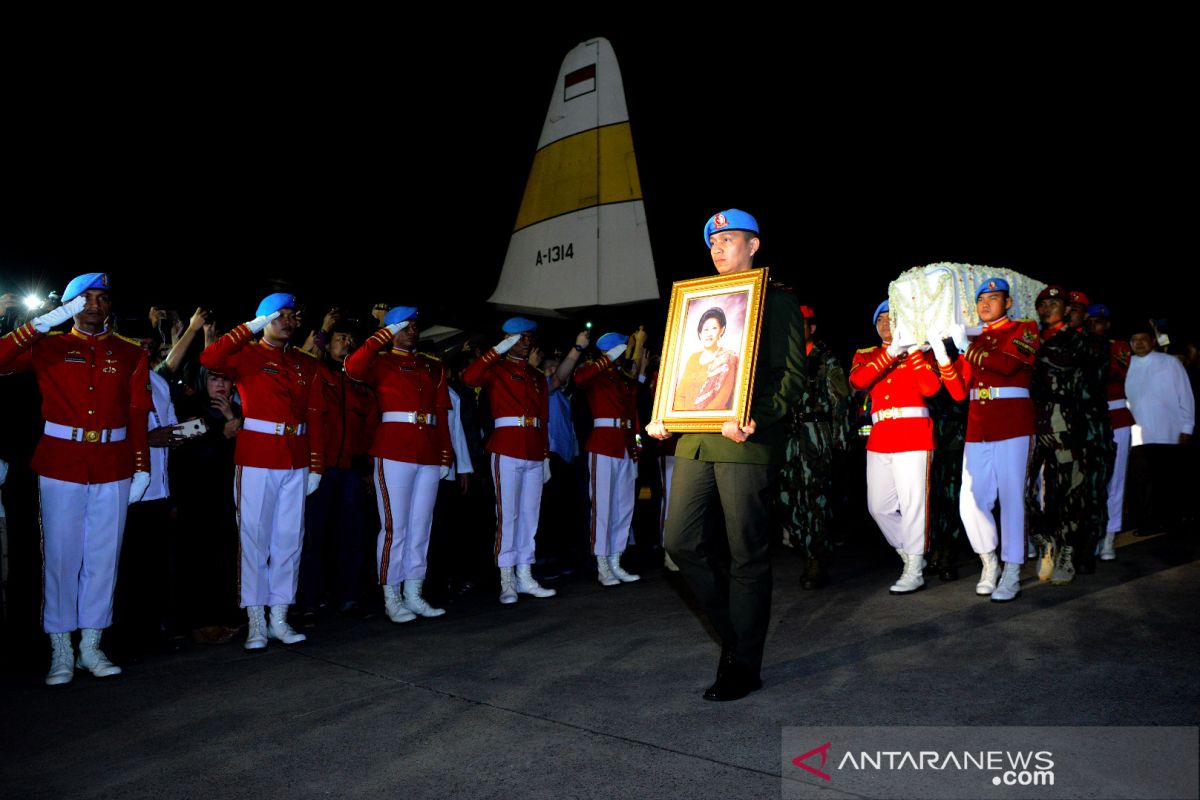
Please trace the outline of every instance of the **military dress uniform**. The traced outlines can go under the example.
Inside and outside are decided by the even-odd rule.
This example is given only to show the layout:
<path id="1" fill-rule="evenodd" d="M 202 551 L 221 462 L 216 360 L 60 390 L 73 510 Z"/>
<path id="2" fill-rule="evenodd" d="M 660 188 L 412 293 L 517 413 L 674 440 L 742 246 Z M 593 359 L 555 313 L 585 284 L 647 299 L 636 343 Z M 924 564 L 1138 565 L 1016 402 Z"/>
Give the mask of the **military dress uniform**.
<path id="1" fill-rule="evenodd" d="M 1126 401 L 1125 383 L 1133 354 L 1129 344 L 1124 341 L 1110 340 L 1108 369 L 1106 377 L 1105 394 L 1115 450 L 1113 472 L 1107 487 L 1107 508 L 1108 520 L 1100 554 L 1102 560 L 1115 560 L 1114 538 L 1123 528 L 1124 499 L 1132 430 L 1135 421 Z M 1093 305 L 1088 312 L 1094 316 L 1099 314 L 1108 315 L 1107 307 Z"/>
<path id="2" fill-rule="evenodd" d="M 721 640 L 722 654 L 716 682 L 705 695 L 706 699 L 734 699 L 761 686 L 760 672 L 770 617 L 773 578 L 769 554 L 771 520 L 777 492 L 776 480 L 786 452 L 786 419 L 792 406 L 802 399 L 806 362 L 805 331 L 798 301 L 790 289 L 773 281 L 767 288 L 764 301 L 750 413 L 756 431 L 744 442 L 735 442 L 718 433 L 685 434 L 679 438 L 666 523 L 666 547 Z M 745 230 L 757 235 L 758 223 L 748 214 L 732 208 L 711 217 L 705 227 L 705 243 L 720 230 Z M 726 549 L 710 541 L 717 529 L 708 518 L 719 508 L 723 512 L 729 557 L 728 564 L 716 554 Z"/>
<path id="3" fill-rule="evenodd" d="M 54 645 L 54 664 L 46 682 L 53 685 L 71 681 L 73 665 L 89 669 L 101 677 L 120 673 L 98 650 L 100 631 L 112 625 L 113 601 L 121 545 L 129 502 L 139 499 L 149 482 L 148 415 L 152 408 L 147 355 L 140 346 L 105 329 L 93 335 L 73 327 L 68 333 L 40 331 L 32 320 L 0 339 L 0 374 L 33 371 L 42 397 L 43 432 L 30 466 L 38 476 L 44 561 L 42 625 Z M 72 280 L 63 294 L 63 310 L 39 318 L 63 316 L 81 305 L 88 289 L 108 290 L 107 274 L 91 273 Z M 80 661 L 74 665 L 69 633 L 83 628 Z M 132 497 L 131 482 L 136 472 L 144 478 Z"/>
<path id="4" fill-rule="evenodd" d="M 1006 316 L 984 326 L 957 362 L 969 394 L 966 440 L 964 447 L 960 515 L 969 541 L 985 567 L 976 591 L 981 595 L 991 595 L 996 591 L 1000 568 L 995 551 L 1000 544 L 999 561 L 1003 562 L 1010 585 L 995 601 L 1014 599 L 1019 592 L 1019 569 L 1026 557 L 1025 502 L 1026 477 L 1036 425 L 1030 391 L 1033 363 L 1040 343 L 1036 323 L 1030 320 L 1014 320 Z M 1009 291 L 1007 282 L 997 278 L 984 282 L 976 296 L 986 291 Z M 998 500 L 1000 507 L 1000 532 L 992 511 Z"/>
<path id="5" fill-rule="evenodd" d="M 585 394 L 593 419 L 593 426 L 585 447 L 589 468 L 589 493 L 591 502 L 590 539 L 593 553 L 597 560 L 600 582 L 606 586 L 639 579 L 621 569 L 620 558 L 626 548 L 633 519 L 638 452 L 635 436 L 640 429 L 637 408 L 638 383 L 620 370 L 617 363 L 606 354 L 575 369 L 574 380 Z M 598 347 L 603 351 L 623 345 L 627 338 L 617 334 L 607 334 L 598 340 Z"/>
<path id="6" fill-rule="evenodd" d="M 315 358 L 289 345 L 274 346 L 264 338 L 254 338 L 255 327 L 265 327 L 267 318 L 286 308 L 295 308 L 295 297 L 275 293 L 262 301 L 256 321 L 240 324 L 206 348 L 199 356 L 202 366 L 229 375 L 236 384 L 244 412 L 243 426 L 236 439 L 234 492 L 239 533 L 239 601 L 252 620 L 246 649 L 262 649 L 268 634 L 288 644 L 305 640 L 287 625 L 286 612 L 296 597 L 304 529 L 305 498 L 315 482 L 309 475 L 319 476 L 324 466 L 321 444 L 310 448 L 310 442 L 323 443 L 323 399 Z M 269 631 L 262 617 L 264 607 L 271 606 L 272 617 Z"/>
<path id="7" fill-rule="evenodd" d="M 544 589 L 533 579 L 531 567 L 535 559 L 535 545 L 543 484 L 549 477 L 547 426 L 549 417 L 549 392 L 545 376 L 528 364 L 527 359 L 500 353 L 494 347 L 464 369 L 462 377 L 466 385 L 486 391 L 494 422 L 494 430 L 486 442 L 496 499 L 496 529 L 494 557 L 501 576 L 501 602 L 516 602 L 518 592 L 546 597 L 555 594 L 554 590 Z M 522 318 L 512 318 L 502 328 L 509 338 L 536 331 L 536 323 Z"/>
<path id="8" fill-rule="evenodd" d="M 859 350 L 854 356 L 849 376 L 850 385 L 856 390 L 869 392 L 872 426 L 867 445 L 868 510 L 890 544 L 906 563 L 906 571 L 891 590 L 895 595 L 915 591 L 923 584 L 924 555 L 929 549 L 929 477 L 935 445 L 932 418 L 925 399 L 937 393 L 944 383 L 952 396 L 965 397 L 962 382 L 953 364 L 939 365 L 927 354 L 919 350 L 898 357 L 890 354 L 885 345 Z M 882 304 L 875 318 L 886 308 Z"/>
<path id="9" fill-rule="evenodd" d="M 446 372 L 439 359 L 422 353 L 394 349 L 382 351 L 393 342 L 393 331 L 385 327 L 368 338 L 346 361 L 346 372 L 352 379 L 366 383 L 373 389 L 381 415 L 369 453 L 375 459 L 374 476 L 381 526 L 377 543 L 377 580 L 384 589 L 389 617 L 398 622 L 413 619 L 413 615 L 440 616 L 445 611 L 428 606 L 421 594 L 427 571 L 427 556 L 439 481 L 454 461 L 447 417 L 451 408 Z M 416 318 L 416 308 L 397 307 L 388 312 L 384 322 L 391 326 Z M 396 591 L 402 584 L 405 614 L 396 608 Z"/>

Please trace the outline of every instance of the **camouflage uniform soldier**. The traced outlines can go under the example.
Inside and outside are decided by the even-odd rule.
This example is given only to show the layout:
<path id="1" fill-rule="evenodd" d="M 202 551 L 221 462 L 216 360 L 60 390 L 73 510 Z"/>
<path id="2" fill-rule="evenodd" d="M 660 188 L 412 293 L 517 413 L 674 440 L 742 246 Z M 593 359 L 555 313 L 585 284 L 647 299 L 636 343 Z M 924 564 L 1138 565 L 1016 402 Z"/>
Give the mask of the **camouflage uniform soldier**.
<path id="1" fill-rule="evenodd" d="M 1037 309 L 1042 325 L 1042 345 L 1038 352 L 1031 389 L 1037 420 L 1037 435 L 1031 467 L 1027 503 L 1034 539 L 1041 550 L 1038 577 L 1058 585 L 1070 584 L 1076 572 L 1075 561 L 1089 565 L 1096 540 L 1093 534 L 1085 472 L 1098 445 L 1107 414 L 1092 413 L 1104 394 L 1086 390 L 1108 362 L 1108 348 L 1095 346 L 1098 340 L 1067 326 L 1065 319 L 1065 290 L 1051 285 L 1038 296 Z M 1033 477 L 1040 474 L 1042 479 L 1040 503 Z M 1105 469 L 1100 476 L 1107 481 Z"/>
<path id="2" fill-rule="evenodd" d="M 968 401 L 955 401 L 944 388 L 935 395 L 926 399 L 933 417 L 937 447 L 933 455 L 930 486 L 931 516 L 931 550 L 930 565 L 944 582 L 957 579 L 957 547 L 963 532 L 959 503 L 968 407 Z"/>
<path id="3" fill-rule="evenodd" d="M 813 341 L 816 325 L 815 313 L 808 306 L 800 306 L 805 322 L 808 355 L 806 383 L 802 402 L 793 408 L 787 422 L 786 462 L 781 469 L 779 494 L 782 508 L 785 543 L 803 552 L 808 562 L 800 583 L 804 589 L 817 589 L 825 584 L 833 549 L 830 535 L 833 461 L 835 451 L 844 451 L 848 448 L 849 431 L 850 388 L 841 365 L 826 345 Z"/>

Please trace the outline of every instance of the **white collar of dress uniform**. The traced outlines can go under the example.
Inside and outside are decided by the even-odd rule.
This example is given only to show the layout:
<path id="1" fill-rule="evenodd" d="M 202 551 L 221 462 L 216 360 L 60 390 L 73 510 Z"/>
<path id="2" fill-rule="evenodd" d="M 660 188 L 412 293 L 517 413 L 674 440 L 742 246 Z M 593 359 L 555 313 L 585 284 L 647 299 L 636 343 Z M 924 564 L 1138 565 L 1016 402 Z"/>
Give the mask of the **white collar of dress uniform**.
<path id="1" fill-rule="evenodd" d="M 290 344 L 286 341 L 282 346 L 273 344 L 268 340 L 266 336 L 260 338 L 261 343 L 273 349 L 286 350 Z"/>
<path id="2" fill-rule="evenodd" d="M 520 357 L 513 355 L 506 354 L 506 358 L 510 360 L 521 362 L 527 362 L 527 357 Z"/>
<path id="3" fill-rule="evenodd" d="M 106 325 L 102 330 L 96 333 L 92 334 L 82 330 L 77 327 L 73 327 L 72 331 L 77 335 L 88 338 L 94 338 L 103 336 L 110 332 Z"/>

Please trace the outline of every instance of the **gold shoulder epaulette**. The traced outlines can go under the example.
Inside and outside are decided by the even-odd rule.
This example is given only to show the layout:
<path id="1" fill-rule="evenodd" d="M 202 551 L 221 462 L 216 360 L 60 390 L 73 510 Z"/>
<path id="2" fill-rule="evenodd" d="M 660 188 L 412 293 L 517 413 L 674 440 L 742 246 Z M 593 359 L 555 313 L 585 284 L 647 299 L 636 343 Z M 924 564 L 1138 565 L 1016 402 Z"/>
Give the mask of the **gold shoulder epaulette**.
<path id="1" fill-rule="evenodd" d="M 434 354 L 422 351 L 418 353 L 420 355 L 430 360 L 440 362 L 441 358 Z"/>
<path id="2" fill-rule="evenodd" d="M 301 348 L 295 348 L 295 351 L 298 353 L 313 359 L 319 359 L 319 355 L 315 355 Z"/>
<path id="3" fill-rule="evenodd" d="M 859 349 L 855 353 L 868 353 L 878 349 L 878 345 L 873 347 L 870 347 Z"/>
<path id="4" fill-rule="evenodd" d="M 140 349 L 142 345 L 141 341 L 136 339 L 114 332 L 113 336 L 118 339 L 122 340 L 139 348 Z"/>

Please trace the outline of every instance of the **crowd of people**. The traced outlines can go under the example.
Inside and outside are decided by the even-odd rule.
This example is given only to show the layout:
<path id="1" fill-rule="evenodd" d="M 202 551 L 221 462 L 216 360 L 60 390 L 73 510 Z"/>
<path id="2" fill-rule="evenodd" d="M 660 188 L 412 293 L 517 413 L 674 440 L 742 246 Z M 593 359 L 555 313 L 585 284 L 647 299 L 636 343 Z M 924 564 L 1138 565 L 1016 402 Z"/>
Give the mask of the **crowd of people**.
<path id="1" fill-rule="evenodd" d="M 1038 578 L 1062 586 L 1116 557 L 1116 533 L 1173 531 L 1194 518 L 1179 501 L 1182 476 L 1195 474 L 1194 394 L 1200 367 L 1194 344 L 1177 353 L 1160 323 L 1129 328 L 1129 338 L 1111 339 L 1111 311 L 1078 292 L 1051 285 L 1037 297 L 1037 320 L 1014 319 L 1008 282 L 990 277 L 975 292 L 978 329 L 956 328 L 948 339 L 896 345 L 886 301 L 870 318 L 879 343 L 855 352 L 848 369 L 821 337 L 817 313 L 783 286 L 768 291 L 750 423 L 727 422 L 720 433 L 677 436 L 651 414 L 658 367 L 645 330 L 577 334 L 573 342 L 540 338 L 536 321 L 514 316 L 495 335 L 463 333 L 449 343 L 423 341 L 419 308 L 376 304 L 365 327 L 334 309 L 308 325 L 294 294 L 267 295 L 246 322 L 221 332 L 201 308 L 188 319 L 159 307 L 137 317 L 114 316 L 107 275 L 93 272 L 70 281 L 58 304 L 21 313 L 13 296 L 0 296 L 0 372 L 8 420 L 0 443 L 0 474 L 11 566 L 4 607 L 10 627 L 36 607 L 52 650 L 47 685 L 68 684 L 78 668 L 108 678 L 152 649 L 239 640 L 246 651 L 304 642 L 324 608 L 354 617 L 382 613 L 397 625 L 445 615 L 444 602 L 464 592 L 497 591 L 500 604 L 555 596 L 549 578 L 587 568 L 605 588 L 640 580 L 625 553 L 631 544 L 685 578 L 723 642 L 718 679 L 705 698 L 734 699 L 758 688 L 771 584 L 765 529 L 806 561 L 800 586 L 815 591 L 827 585 L 838 541 L 856 507 L 865 508 L 902 563 L 892 594 L 918 592 L 930 570 L 946 581 L 957 579 L 968 546 L 980 562 L 975 592 L 999 603 L 1019 598 L 1021 566 L 1036 558 Z M 699 321 L 700 350 L 682 373 L 683 408 L 729 407 L 738 355 L 719 348 L 726 315 L 712 312 Z M 733 208 L 712 217 L 704 229 L 718 273 L 749 269 L 760 239 L 754 217 Z M 724 510 L 725 566 L 712 566 L 713 503 Z M 652 497 L 658 511 L 634 524 L 638 494 Z"/>

